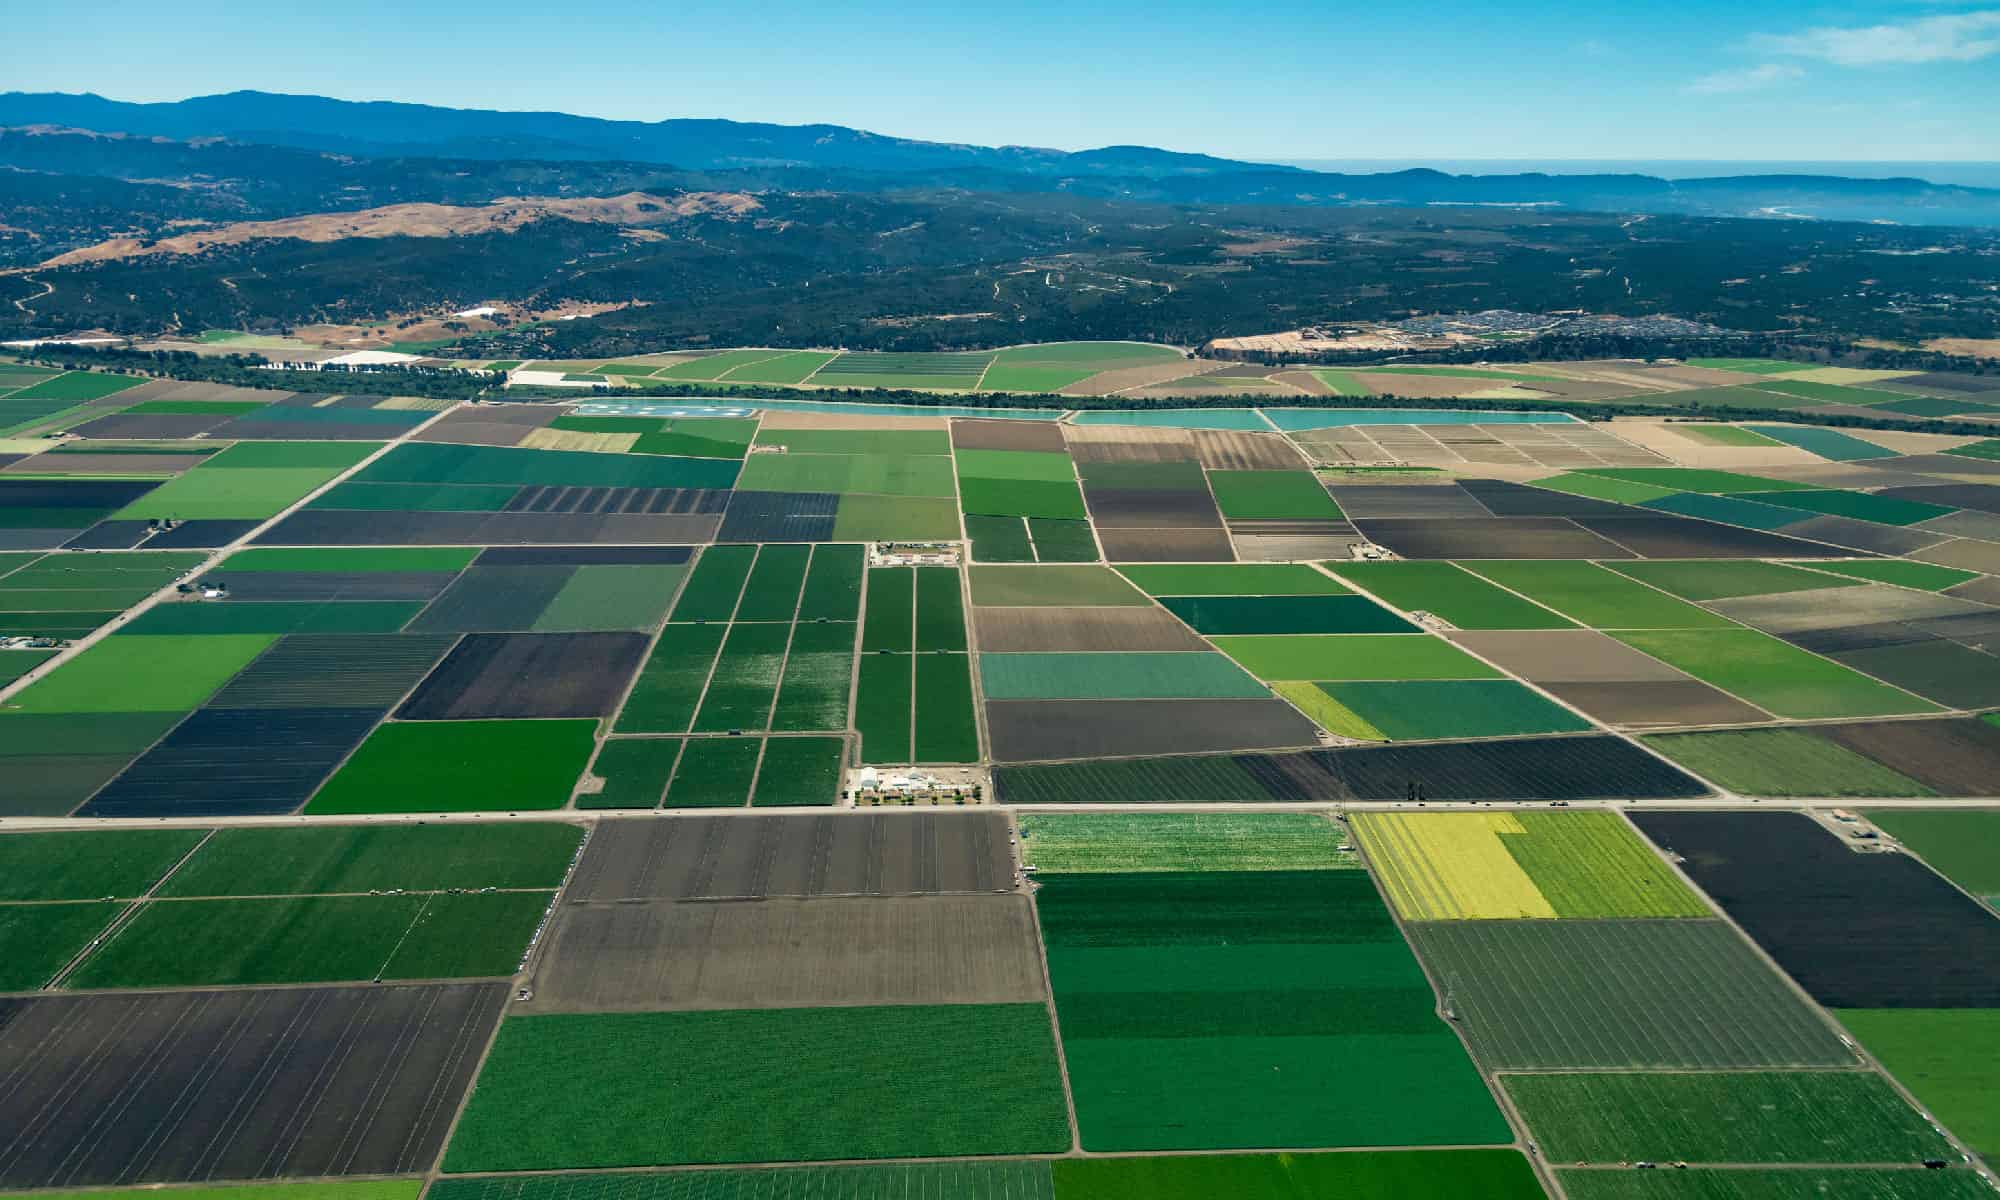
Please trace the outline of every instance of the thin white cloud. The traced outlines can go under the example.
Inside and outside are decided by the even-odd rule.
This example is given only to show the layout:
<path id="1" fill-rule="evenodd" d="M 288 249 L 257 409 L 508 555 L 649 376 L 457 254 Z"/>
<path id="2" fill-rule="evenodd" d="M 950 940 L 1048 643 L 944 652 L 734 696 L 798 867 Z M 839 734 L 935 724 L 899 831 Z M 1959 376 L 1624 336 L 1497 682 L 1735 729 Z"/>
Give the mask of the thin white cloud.
<path id="1" fill-rule="evenodd" d="M 2000 54 L 2000 10 L 1988 10 L 1928 17 L 1905 22 L 1863 27 L 1823 27 L 1785 35 L 1761 34 L 1751 37 L 1750 46 L 1760 52 L 1813 59 L 1848 66 L 1975 61 Z"/>
<path id="2" fill-rule="evenodd" d="M 1802 78 L 1806 74 L 1802 68 L 1789 64 L 1767 63 L 1752 67 L 1723 70 L 1700 77 L 1687 85 L 1685 91 L 1692 94 L 1709 95 L 1732 94 L 1767 90 Z"/>

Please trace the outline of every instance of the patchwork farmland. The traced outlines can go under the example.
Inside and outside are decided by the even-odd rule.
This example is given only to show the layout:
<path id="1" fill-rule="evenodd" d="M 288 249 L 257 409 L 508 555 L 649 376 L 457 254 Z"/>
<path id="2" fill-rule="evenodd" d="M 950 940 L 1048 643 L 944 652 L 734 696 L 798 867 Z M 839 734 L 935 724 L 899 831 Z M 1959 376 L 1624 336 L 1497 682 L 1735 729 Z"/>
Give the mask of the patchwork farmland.
<path id="1" fill-rule="evenodd" d="M 748 350 L 576 365 L 575 374 L 714 386 L 716 397 L 456 403 L 0 370 L 27 436 L 0 441 L 0 1138 L 0 1190 L 117 1200 L 136 1187 L 349 1200 L 1238 1196 L 1992 1196 L 2000 957 L 2000 490 L 1962 439 L 1754 426 L 1383 408 L 1006 410 L 984 394 L 1094 388 L 1189 361 L 1148 347 L 1079 345 L 923 356 Z M 961 392 L 943 409 L 731 395 L 731 383 Z M 1288 373 L 1340 387 L 1494 388 L 1491 374 Z M 1743 387 L 1811 405 L 1826 399 L 1741 370 Z M 1503 386 L 1583 389 L 1573 363 Z"/>

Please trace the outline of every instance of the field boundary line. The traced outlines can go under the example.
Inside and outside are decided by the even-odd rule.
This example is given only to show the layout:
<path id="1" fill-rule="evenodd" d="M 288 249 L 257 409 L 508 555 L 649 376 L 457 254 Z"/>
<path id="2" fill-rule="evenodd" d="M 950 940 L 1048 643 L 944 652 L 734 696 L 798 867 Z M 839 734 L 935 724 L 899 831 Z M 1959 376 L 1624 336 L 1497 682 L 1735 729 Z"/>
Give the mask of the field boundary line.
<path id="1" fill-rule="evenodd" d="M 698 554 L 690 552 L 689 561 L 663 607 L 661 619 L 649 636 L 644 653 L 609 715 L 598 720 L 591 753 L 560 811 L 580 811 L 577 801 L 584 779 L 595 775 L 594 769 L 605 745 L 612 737 L 618 722 L 669 623 L 668 619 L 693 573 Z M 653 807 L 657 808 L 663 800 L 673 772 L 669 770 L 669 777 Z"/>
<path id="2" fill-rule="evenodd" d="M 220 830 L 211 827 L 204 836 L 140 895 L 131 899 L 124 910 L 118 914 L 80 951 L 38 990 L 54 992 L 84 962 L 133 920 L 142 908 L 151 901 L 158 889 L 182 869 Z"/>

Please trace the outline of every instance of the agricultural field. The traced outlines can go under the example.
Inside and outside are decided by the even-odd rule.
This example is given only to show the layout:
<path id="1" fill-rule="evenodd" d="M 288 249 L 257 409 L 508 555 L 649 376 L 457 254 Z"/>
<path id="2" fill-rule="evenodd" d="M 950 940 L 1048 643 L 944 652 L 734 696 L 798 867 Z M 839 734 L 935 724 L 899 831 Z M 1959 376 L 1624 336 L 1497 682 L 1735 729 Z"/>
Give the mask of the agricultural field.
<path id="1" fill-rule="evenodd" d="M 37 822 L 0 840 L 0 1126 L 25 1132 L 0 1158 L 0 1188 L 68 1196 L 165 1182 L 214 1200 L 758 1200 L 801 1195 L 1076 1200 L 1115 1196 L 1540 1196 L 1529 1141 L 1572 1196 L 1957 1196 L 1977 1180 L 1890 1079 L 1974 1153 L 1992 1155 L 1998 925 L 1989 802 L 2000 774 L 2000 491 L 1959 439 L 1789 423 L 1582 422 L 1560 414 L 1277 406 L 1293 393 L 1615 397 L 1631 364 L 1268 371 L 1136 344 L 1069 343 L 925 356 L 763 348 L 509 366 L 577 384 L 574 400 L 455 403 L 0 370 L 0 417 L 81 437 L 0 436 L 0 636 L 35 642 L 0 652 L 0 817 Z M 1663 366 L 1654 397 L 1745 391 L 1798 410 L 1860 404 L 1911 417 L 1965 403 L 1874 378 Z M 975 789 L 854 811 L 860 767 L 969 780 Z M 1893 848 L 1867 854 L 1827 816 L 1751 810 L 1758 798 L 1859 809 Z M 1003 409 L 983 393 L 1133 394 L 1148 407 Z M 957 392 L 949 406 L 865 404 L 870 386 Z M 716 399 L 644 397 L 648 381 L 714 387 Z M 958 565 L 879 565 L 936 541 Z M 803 386 L 800 399 L 755 398 L 743 384 Z"/>

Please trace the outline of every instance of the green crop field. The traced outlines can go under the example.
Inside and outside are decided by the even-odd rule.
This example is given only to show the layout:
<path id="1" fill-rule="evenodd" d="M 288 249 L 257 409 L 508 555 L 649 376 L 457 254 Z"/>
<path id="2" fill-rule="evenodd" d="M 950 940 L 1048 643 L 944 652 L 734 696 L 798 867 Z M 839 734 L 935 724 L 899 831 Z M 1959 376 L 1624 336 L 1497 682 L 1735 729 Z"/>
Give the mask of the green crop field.
<path id="1" fill-rule="evenodd" d="M 727 625 L 717 624 L 668 624 L 663 630 L 638 677 L 616 723 L 617 732 L 685 732 L 689 727 L 727 631 Z"/>
<path id="2" fill-rule="evenodd" d="M 709 546 L 702 550 L 693 570 L 686 582 L 670 619 L 675 622 L 727 620 L 733 615 L 759 548 L 748 545 Z"/>
<path id="3" fill-rule="evenodd" d="M 1513 680 L 1322 681 L 1320 687 L 1332 700 L 1393 741 L 1586 731 L 1595 728 L 1589 721 Z"/>
<path id="4" fill-rule="evenodd" d="M 1228 658 L 1215 653 L 1009 653 L 980 655 L 982 690 L 988 699 L 1258 698 L 1268 695 L 1267 690 Z"/>
<path id="5" fill-rule="evenodd" d="M 732 623 L 696 716 L 695 732 L 760 731 L 766 728 L 781 676 L 791 627 L 784 623 Z"/>
<path id="6" fill-rule="evenodd" d="M 816 544 L 801 597 L 797 618 L 801 621 L 819 620 L 854 621 L 859 616 L 864 557 L 860 546 Z"/>
<path id="7" fill-rule="evenodd" d="M 914 640 L 915 573 L 912 567 L 883 567 L 868 570 L 861 647 L 864 654 L 880 651 L 906 652 L 912 649 Z"/>
<path id="8" fill-rule="evenodd" d="M 1452 1196 L 1485 1200 L 1539 1200 L 1544 1195 L 1526 1159 L 1514 1149 L 1370 1152 L 1141 1156 L 1057 1160 L 1054 1166 L 1055 1200 L 1314 1200 L 1322 1197 L 1343 1200 L 1446 1200 Z"/>
<path id="9" fill-rule="evenodd" d="M 1031 517 L 1027 522 L 1036 557 L 1041 563 L 1083 563 L 1098 561 L 1100 555 L 1091 524 L 1085 520 L 1054 519 Z"/>
<path id="10" fill-rule="evenodd" d="M 1142 566 L 1122 565 L 1116 569 L 1151 596 L 1247 595 L 1340 595 L 1350 590 L 1334 578 L 1303 564 L 1238 563 Z"/>
<path id="11" fill-rule="evenodd" d="M 1412 923 L 1407 929 L 1484 1066 L 1503 1070 L 1851 1066 L 1855 1057 L 1729 925 L 1717 920 L 1486 920 Z"/>
<path id="12" fill-rule="evenodd" d="M 770 726 L 774 731 L 799 732 L 843 729 L 847 726 L 848 703 L 855 653 L 856 627 L 852 622 L 801 623 L 794 626 Z"/>
<path id="13" fill-rule="evenodd" d="M 1088 515 L 1078 485 L 1072 481 L 1052 481 L 992 479 L 961 474 L 958 481 L 960 508 L 968 514 L 1011 516 L 1061 520 L 1083 520 Z"/>
<path id="14" fill-rule="evenodd" d="M 1746 499 L 1823 514 L 1894 526 L 1908 526 L 1958 511 L 1950 507 L 1899 498 L 1845 490 L 1814 490 L 1745 495 Z"/>
<path id="15" fill-rule="evenodd" d="M 1061 565 L 1057 566 L 974 566 L 969 569 L 973 604 L 985 606 L 1148 606 L 1147 597 L 1110 568 L 1099 566 Z"/>
<path id="16" fill-rule="evenodd" d="M 143 384 L 144 379 L 128 376 L 100 374 L 83 371 L 70 371 L 65 373 L 44 378 L 13 394 L 12 399 L 48 399 L 81 402 L 104 398 Z"/>
<path id="17" fill-rule="evenodd" d="M 562 808 L 592 752 L 595 720 L 462 721 L 394 723 L 378 726 L 306 807 L 310 814 L 481 811 Z"/>
<path id="18" fill-rule="evenodd" d="M 1040 1003 L 534 1016 L 504 1022 L 445 1157 L 448 1172 L 1061 1152 L 1070 1141 L 1048 1012 Z"/>
<path id="19" fill-rule="evenodd" d="M 1365 872 L 1346 870 L 1038 874 L 1037 904 L 1083 1145 L 1093 1151 L 1338 1146 L 1501 1144 L 1511 1136 L 1457 1039 L 1435 1013 L 1436 999 Z"/>
<path id="20" fill-rule="evenodd" d="M 1490 679 L 1501 673 L 1439 638 L 1428 635 L 1354 635 L 1215 636 L 1209 640 L 1257 677 L 1267 680 L 1339 681 L 1352 680 Z"/>
<path id="21" fill-rule="evenodd" d="M 682 754 L 663 803 L 668 808 L 740 807 L 748 805 L 763 743 L 756 738 L 691 738 Z"/>
<path id="22" fill-rule="evenodd" d="M 951 499 L 911 496 L 849 494 L 840 497 L 833 536 L 838 541 L 956 540 L 960 535 L 960 517 L 957 503 Z"/>
<path id="23" fill-rule="evenodd" d="M 1640 1160 L 1721 1163 L 1913 1163 L 1950 1154 L 1949 1144 L 1876 1073 L 1862 1071 L 1815 1071 L 1505 1075 L 1499 1078 L 1550 1161 L 1620 1163 Z"/>
<path id="24" fill-rule="evenodd" d="M 477 548 L 429 547 L 363 548 L 252 548 L 238 551 L 225 560 L 221 569 L 233 573 L 292 572 L 430 572 L 459 571 L 470 565 L 479 552 Z"/>
<path id="25" fill-rule="evenodd" d="M 1976 573 L 1927 563 L 1898 559 L 1815 562 L 1810 564 L 1814 569 L 1862 580 L 1927 591 L 1941 591 L 1979 577 Z"/>
<path id="26" fill-rule="evenodd" d="M 126 908 L 122 903 L 70 902 L 0 905 L 0 991 L 32 991 L 46 985 Z"/>
<path id="27" fill-rule="evenodd" d="M 838 799 L 846 742 L 838 737 L 767 738 L 752 803 L 757 807 L 812 806 L 832 805 Z"/>
<path id="28" fill-rule="evenodd" d="M 1271 794 L 1232 758 L 1221 756 L 1089 761 L 1068 763 L 1057 766 L 1020 766 L 1007 769 L 1010 803 L 1027 804 L 1204 802 L 1219 803 L 1268 801 Z"/>
<path id="29" fill-rule="evenodd" d="M 1729 620 L 1590 562 L 1577 561 L 1480 560 L 1461 563 L 1467 568 L 1583 624 L 1602 629 L 1735 628 Z"/>
<path id="30" fill-rule="evenodd" d="M 1017 516 L 992 516 L 969 513 L 962 518 L 974 561 L 985 563 L 1030 563 L 1036 561 L 1025 519 Z"/>
<path id="31" fill-rule="evenodd" d="M 543 891 L 483 894 L 415 894 L 169 901 L 149 903 L 77 967 L 65 983 L 73 988 L 225 986 L 383 979 L 511 975 L 551 896 Z"/>
<path id="32" fill-rule="evenodd" d="M 23 833 L 0 837 L 0 901 L 94 900 L 109 897 L 130 898 L 144 894 L 205 837 L 202 830 L 112 830 L 81 832 Z"/>
<path id="33" fill-rule="evenodd" d="M 1242 872 L 1356 868 L 1361 864 L 1342 827 L 1318 814 L 1288 813 L 1250 814 L 1076 813 L 1072 814 L 1022 814 L 1018 819 L 1023 861 L 1045 874 L 1124 872 Z"/>
<path id="34" fill-rule="evenodd" d="M 1567 1169 L 1556 1172 L 1569 1200 L 1991 1200 L 1993 1188 L 1971 1170 L 1932 1171 L 1901 1169 L 1699 1168 L 1687 1170 L 1637 1170 Z"/>
<path id="35" fill-rule="evenodd" d="M 979 761 L 980 747 L 972 694 L 969 656 L 962 654 L 922 654 L 914 656 L 914 676 L 912 761 L 938 763 L 962 763 Z"/>
<path id="36" fill-rule="evenodd" d="M 275 640 L 267 635 L 167 636 L 117 634 L 99 642 L 13 698 L 12 703 L 25 713 L 114 712 L 185 712 L 198 706 Z"/>
<path id="37" fill-rule="evenodd" d="M 1611 569 L 1687 600 L 1706 601 L 1748 596 L 1852 586 L 1838 578 L 1798 567 L 1748 560 L 1684 561 L 1619 562 Z"/>
<path id="38" fill-rule="evenodd" d="M 1731 447 L 1761 447 L 1781 444 L 1776 439 L 1743 427 L 1731 425 L 1677 424 L 1673 426 L 1675 432 L 1690 436 L 1707 444 Z"/>
<path id="39" fill-rule="evenodd" d="M 960 1160 L 935 1162 L 657 1172 L 545 1174 L 440 1179 L 429 1187 L 430 1200 L 1055 1200 L 1049 1162 L 1032 1160 Z"/>
<path id="40" fill-rule="evenodd" d="M 214 459 L 161 485 L 114 514 L 116 519 L 147 520 L 155 518 L 253 520 L 273 516 L 338 474 L 339 468 L 256 468 L 223 470 Z"/>
<path id="41" fill-rule="evenodd" d="M 571 825 L 541 822 L 521 824 L 320 826 L 300 828 L 235 828 L 218 830 L 159 891 L 159 895 L 208 897 L 463 889 L 553 889 L 560 886 L 582 839 L 582 829 Z"/>
<path id="42" fill-rule="evenodd" d="M 1981 1156 L 1989 1160 L 2000 1157 L 2000 1088 L 1995 1087 L 1994 1064 L 2000 1061 L 2000 1009 L 1881 1009 L 1877 1010 L 1839 1010 L 1835 1015 L 1851 1034 L 1942 1123 Z"/>
<path id="43" fill-rule="evenodd" d="M 964 651 L 967 647 L 963 600 L 959 572 L 952 567 L 920 566 L 914 568 L 916 588 L 915 604 L 914 649 L 919 652 L 944 651 Z"/>
<path id="44" fill-rule="evenodd" d="M 1937 711 L 1936 705 L 1829 660 L 1819 657 L 1757 630 L 1738 629 L 1686 631 L 1624 631 L 1616 635 L 1627 644 L 1781 717 L 1800 718 L 1862 717 Z"/>
<path id="45" fill-rule="evenodd" d="M 680 756 L 683 738 L 618 738 L 604 742 L 591 768 L 591 773 L 605 780 L 602 790 L 594 795 L 580 795 L 577 801 L 579 808 L 652 808 L 660 804 Z"/>
<path id="46" fill-rule="evenodd" d="M 381 448 L 380 442 L 240 442 L 230 446 L 207 460 L 201 469 L 317 469 L 326 471 L 328 477 L 356 465 Z"/>
<path id="47" fill-rule="evenodd" d="M 531 625 L 534 632 L 603 631 L 650 631 L 659 625 L 686 569 L 679 565 L 589 564 L 577 566 L 570 577 Z"/>
<path id="48" fill-rule="evenodd" d="M 1343 519 L 1344 515 L 1323 484 L 1309 471 L 1265 470 L 1213 470 L 1207 473 L 1209 484 L 1221 513 L 1229 519 Z"/>
<path id="49" fill-rule="evenodd" d="M 758 546 L 756 565 L 750 568 L 750 582 L 746 582 L 742 599 L 736 606 L 736 620 L 783 620 L 788 623 L 798 611 L 798 595 L 806 582 L 806 562 L 812 558 L 812 546 Z"/>
<path id="50" fill-rule="evenodd" d="M 784 454 L 758 454 L 747 459 L 737 486 L 746 491 L 860 493 L 912 497 L 953 497 L 955 490 L 951 459 L 941 456 L 900 455 L 887 453 L 823 454 L 793 452 Z"/>
<path id="51" fill-rule="evenodd" d="M 953 454 L 949 433 L 942 429 L 781 429 L 765 428 L 758 434 L 757 441 L 760 445 L 783 446 L 791 453 L 823 455 L 870 454 L 895 457 L 912 456 L 947 456 Z"/>
<path id="52" fill-rule="evenodd" d="M 859 659 L 853 717 L 854 727 L 861 736 L 861 761 L 865 763 L 903 763 L 912 761 L 910 717 L 913 692 L 913 674 L 908 656 L 868 654 Z"/>
<path id="53" fill-rule="evenodd" d="M 1613 468 L 1586 468 L 1584 473 L 1631 482 L 1641 483 L 1683 491 L 1717 494 L 1748 492 L 1803 491 L 1813 490 L 1811 485 L 1724 471 L 1677 467 Z"/>
<path id="54" fill-rule="evenodd" d="M 1869 819 L 1967 892 L 1988 897 L 2000 897 L 2000 812 L 1972 810 L 1933 810 L 1887 809 L 1868 811 Z"/>
<path id="55" fill-rule="evenodd" d="M 1568 619 L 1448 562 L 1410 562 L 1361 563 L 1331 563 L 1328 567 L 1345 581 L 1406 612 L 1429 611 L 1462 630 L 1574 628 Z"/>
<path id="56" fill-rule="evenodd" d="M 1734 793 L 1755 796 L 1837 797 L 1842 796 L 1917 797 L 1935 794 L 1930 788 L 1860 754 L 1800 729 L 1745 729 L 1657 735 L 1645 739 L 1648 745 L 1688 770 Z"/>

